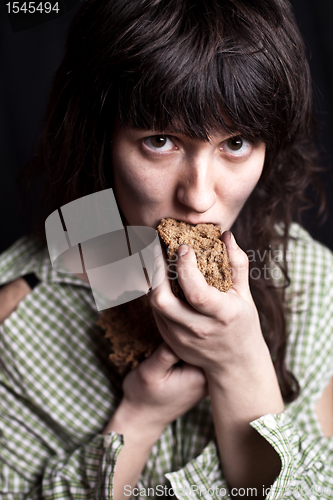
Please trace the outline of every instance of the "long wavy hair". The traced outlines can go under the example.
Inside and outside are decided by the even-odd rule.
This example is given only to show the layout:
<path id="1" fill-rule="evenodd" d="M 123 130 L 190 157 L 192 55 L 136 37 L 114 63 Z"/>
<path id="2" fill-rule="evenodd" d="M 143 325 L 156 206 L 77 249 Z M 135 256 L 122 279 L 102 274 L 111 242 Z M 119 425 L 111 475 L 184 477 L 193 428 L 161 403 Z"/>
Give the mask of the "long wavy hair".
<path id="1" fill-rule="evenodd" d="M 25 178 L 37 180 L 44 189 L 38 209 L 43 223 L 47 215 L 64 204 L 80 197 L 112 186 L 112 171 L 110 147 L 113 128 L 116 118 L 122 125 L 158 131 L 180 129 L 186 135 L 207 141 L 210 135 L 222 129 L 239 132 L 251 142 L 262 141 L 266 144 L 266 156 L 262 176 L 232 228 L 241 247 L 245 250 L 260 251 L 262 256 L 273 245 L 281 245 L 285 255 L 289 229 L 293 216 L 306 200 L 305 191 L 310 184 L 315 187 L 316 159 L 312 140 L 314 123 L 312 111 L 311 82 L 302 40 L 288 0 L 90 0 L 86 0 L 74 19 L 69 32 L 64 58 L 55 76 L 46 116 L 45 127 L 36 156 L 28 167 Z M 262 271 L 258 280 L 250 277 L 251 290 L 261 319 L 264 336 L 272 357 L 283 397 L 286 402 L 294 401 L 299 392 L 298 382 L 285 366 L 286 340 L 286 308 L 284 296 Z M 280 265 L 285 277 L 285 288 L 288 283 L 287 263 L 285 259 Z M 268 264 L 266 255 L 262 262 L 251 262 L 250 266 L 262 268 Z M 43 234 L 42 225 L 33 227 L 36 234 Z"/>

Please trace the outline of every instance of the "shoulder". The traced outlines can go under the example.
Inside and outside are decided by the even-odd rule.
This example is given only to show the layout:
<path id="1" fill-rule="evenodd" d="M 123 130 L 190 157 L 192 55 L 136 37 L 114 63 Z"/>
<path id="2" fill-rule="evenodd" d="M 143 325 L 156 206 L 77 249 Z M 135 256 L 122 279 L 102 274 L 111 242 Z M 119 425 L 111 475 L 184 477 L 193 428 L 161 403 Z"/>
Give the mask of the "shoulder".
<path id="1" fill-rule="evenodd" d="M 328 382 L 328 377 L 332 376 L 333 330 L 333 256 L 331 251 L 323 245 L 312 238 L 307 231 L 297 224 L 292 224 L 287 251 L 288 274 L 290 279 L 290 284 L 286 291 L 286 295 L 288 310 L 288 342 L 287 357 L 288 363 L 303 387 L 309 387 L 309 380 L 313 381 L 315 393 L 323 384 Z"/>
<path id="2" fill-rule="evenodd" d="M 17 278 L 32 271 L 41 256 L 43 252 L 43 245 L 38 240 L 24 236 L 18 240 L 4 252 L 0 256 L 0 286 L 12 281 Z"/>
<path id="3" fill-rule="evenodd" d="M 315 252 L 325 255 L 329 259 L 333 260 L 333 254 L 331 250 L 321 243 L 313 239 L 309 232 L 299 224 L 294 222 L 290 225 L 288 248 L 302 251 L 308 254 Z"/>
<path id="4" fill-rule="evenodd" d="M 67 312 L 84 313 L 88 311 L 96 316 L 96 308 L 92 293 L 89 285 L 73 274 L 57 272 L 52 266 L 47 247 L 35 239 L 28 237 L 23 237 L 2 254 L 0 256 L 0 294 L 1 302 L 0 319 L 4 320 L 15 311 L 16 316 L 19 309 L 26 319 L 32 310 L 35 316 L 40 315 L 44 312 L 45 318 L 56 315 L 56 309 L 58 319 Z M 27 284 L 32 282 L 26 278 L 34 276 L 38 284 L 35 289 Z"/>
<path id="5" fill-rule="evenodd" d="M 293 311 L 297 305 L 298 311 L 306 309 L 312 315 L 312 319 L 316 318 L 319 320 L 322 315 L 323 311 L 333 300 L 333 255 L 330 249 L 329 249 L 319 242 L 314 240 L 306 230 L 297 224 L 293 223 L 290 230 L 290 235 L 287 250 L 287 257 L 288 273 L 290 280 L 290 284 L 287 290 L 287 294 L 294 306 Z"/>
<path id="6" fill-rule="evenodd" d="M 21 276 L 27 274 L 32 275 L 29 268 L 33 267 L 35 258 L 41 248 L 35 240 L 23 237 L 12 245 L 12 246 L 0 255 L 0 325 L 4 322 L 31 290 L 27 282 Z"/>
<path id="7" fill-rule="evenodd" d="M 62 269 L 54 268 L 51 262 L 49 251 L 45 243 L 28 236 L 27 235 L 15 242 L 11 247 L 0 255 L 0 286 L 1 286 L 23 276 L 34 273 L 40 282 L 56 285 L 72 285 L 83 288 L 90 289 L 90 285 L 84 281 L 77 275 Z"/>
<path id="8" fill-rule="evenodd" d="M 293 223 L 290 229 L 287 250 L 287 257 L 288 269 L 291 280 L 300 284 L 308 285 L 315 284 L 324 286 L 330 282 L 333 283 L 333 252 L 329 249 L 319 242 L 313 239 L 307 231 L 298 224 Z"/>

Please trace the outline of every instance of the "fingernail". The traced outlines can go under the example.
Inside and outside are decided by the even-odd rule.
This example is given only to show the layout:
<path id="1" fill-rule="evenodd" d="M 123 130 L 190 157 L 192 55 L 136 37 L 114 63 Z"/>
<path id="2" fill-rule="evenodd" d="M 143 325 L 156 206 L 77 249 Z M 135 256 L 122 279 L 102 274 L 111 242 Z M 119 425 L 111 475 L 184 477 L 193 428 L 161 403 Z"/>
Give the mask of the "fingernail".
<path id="1" fill-rule="evenodd" d="M 236 249 L 238 248 L 238 246 L 235 240 L 233 233 L 230 230 L 223 232 L 224 236 L 224 241 L 227 243 L 229 239 L 229 244 L 231 248 Z"/>
<path id="2" fill-rule="evenodd" d="M 188 246 L 183 244 L 183 245 L 180 246 L 178 250 L 178 255 L 181 257 L 185 255 L 188 251 Z"/>

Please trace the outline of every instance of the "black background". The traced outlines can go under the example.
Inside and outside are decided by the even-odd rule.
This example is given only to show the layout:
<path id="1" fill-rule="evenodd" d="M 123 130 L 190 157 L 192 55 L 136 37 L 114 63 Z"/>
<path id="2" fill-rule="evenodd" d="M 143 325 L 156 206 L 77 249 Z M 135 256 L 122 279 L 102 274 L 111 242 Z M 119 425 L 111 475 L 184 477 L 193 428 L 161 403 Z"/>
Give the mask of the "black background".
<path id="1" fill-rule="evenodd" d="M 25 232 L 26 202 L 19 191 L 15 178 L 21 167 L 33 156 L 38 138 L 42 128 L 43 117 L 52 76 L 61 59 L 68 26 L 79 5 L 79 0 L 61 0 L 61 13 L 54 19 L 44 17 L 16 20 L 7 15 L 6 0 L 0 1 L 0 253 Z M 306 42 L 313 79 L 315 110 L 318 120 L 317 144 L 321 152 L 321 164 L 328 169 L 321 176 L 324 183 L 330 212 L 333 208 L 331 193 L 333 189 L 333 51 L 333 0 L 292 0 L 297 20 Z M 314 237 L 333 249 L 333 227 L 330 216 L 321 227 L 313 219 L 313 211 L 304 218 L 304 224 Z"/>

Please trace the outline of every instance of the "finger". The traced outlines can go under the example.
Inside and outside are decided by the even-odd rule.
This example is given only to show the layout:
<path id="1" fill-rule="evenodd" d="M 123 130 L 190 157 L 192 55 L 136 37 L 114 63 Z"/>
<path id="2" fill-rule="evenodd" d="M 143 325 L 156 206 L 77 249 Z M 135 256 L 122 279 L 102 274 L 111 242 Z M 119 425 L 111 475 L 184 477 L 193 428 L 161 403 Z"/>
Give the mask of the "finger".
<path id="1" fill-rule="evenodd" d="M 199 286 L 193 288 L 194 281 L 188 280 L 188 287 L 184 284 L 185 279 L 181 285 L 181 275 L 179 277 L 178 266 L 176 275 L 180 284 L 185 291 L 186 287 L 186 296 L 188 303 L 176 298 L 171 289 L 170 279 L 164 279 L 155 289 L 151 289 L 147 296 L 154 312 L 156 312 L 166 320 L 170 320 L 185 326 L 196 323 L 198 324 L 203 320 L 201 313 L 205 314 L 205 316 L 215 316 L 221 309 L 221 295 L 226 295 L 207 284 L 203 276 L 197 267 L 195 255 L 192 248 L 188 247 L 193 252 L 192 263 L 188 264 L 191 268 L 188 278 L 195 273 Z M 177 255 L 178 264 L 181 270 L 185 262 L 179 262 L 183 259 L 187 256 L 178 258 Z M 186 270 L 180 272 L 185 278 Z M 160 334 L 164 335 L 162 329 Z M 180 247 L 187 247 L 186 244 Z"/>
<path id="2" fill-rule="evenodd" d="M 206 396 L 208 395 L 208 385 L 206 377 L 202 369 L 187 363 L 183 363 L 182 365 L 174 369 L 174 373 L 178 373 L 176 372 L 179 371 L 180 376 L 185 377 L 192 385 L 196 389 L 197 395 L 196 402 L 198 402 Z M 194 401 L 193 406 L 196 404 Z"/>
<path id="3" fill-rule="evenodd" d="M 172 277 L 168 273 L 169 268 L 163 251 L 162 253 L 161 247 L 156 246 L 154 249 L 154 257 L 153 282 L 147 296 L 154 310 L 155 307 L 159 312 L 164 314 L 168 317 L 167 311 L 171 311 L 170 319 L 178 317 L 171 312 L 176 308 L 179 310 L 179 304 L 185 304 L 177 298 L 176 298 L 171 289 L 171 279 L 175 279 L 176 272 L 172 269 Z"/>
<path id="4" fill-rule="evenodd" d="M 197 330 L 203 329 L 201 330 L 207 329 L 208 322 L 210 319 L 208 315 L 204 315 L 197 311 L 189 304 L 178 299 L 172 294 L 170 303 L 165 303 L 159 304 L 160 296 L 154 297 L 151 302 L 153 314 L 159 331 L 165 342 L 173 348 L 182 345 L 182 340 L 188 333 L 191 329 L 191 325 L 195 325 Z"/>
<path id="5" fill-rule="evenodd" d="M 151 288 L 152 290 L 156 288 L 164 282 L 167 275 L 166 268 L 166 264 L 164 259 L 160 242 L 158 241 L 155 246 L 153 250 L 154 259 L 153 264 L 152 276 L 151 283 Z"/>
<path id="6" fill-rule="evenodd" d="M 178 369 L 184 374 L 185 374 L 189 377 L 194 381 L 195 381 L 198 386 L 201 385 L 204 387 L 205 393 L 207 389 L 207 380 L 204 372 L 202 369 L 188 363 L 184 362 Z"/>
<path id="7" fill-rule="evenodd" d="M 249 263 L 247 254 L 238 246 L 234 237 L 231 231 L 225 231 L 222 236 L 222 241 L 225 243 L 227 251 L 232 272 L 233 289 L 242 295 L 247 295 L 249 292 Z"/>
<path id="8" fill-rule="evenodd" d="M 207 315 L 212 316 L 217 313 L 221 307 L 221 301 L 223 293 L 212 286 L 208 285 L 203 275 L 200 271 L 197 266 L 196 256 L 193 248 L 187 245 L 181 245 L 178 250 L 177 274 L 178 280 L 188 302 L 198 311 Z"/>
<path id="9" fill-rule="evenodd" d="M 156 289 L 151 289 L 147 296 L 150 302 L 156 322 L 158 323 L 156 316 L 157 313 L 163 320 L 163 329 L 165 326 L 165 320 L 174 320 L 176 321 L 184 315 L 188 314 L 187 310 L 193 310 L 188 304 L 180 300 L 172 293 L 170 281 L 169 279 L 165 279 Z M 161 330 L 160 325 L 158 324 L 160 332 Z"/>
<path id="10" fill-rule="evenodd" d="M 157 378 L 162 378 L 167 375 L 168 372 L 180 359 L 168 345 L 164 341 L 149 357 L 140 364 L 141 368 L 147 375 L 148 371 L 152 379 Z"/>

